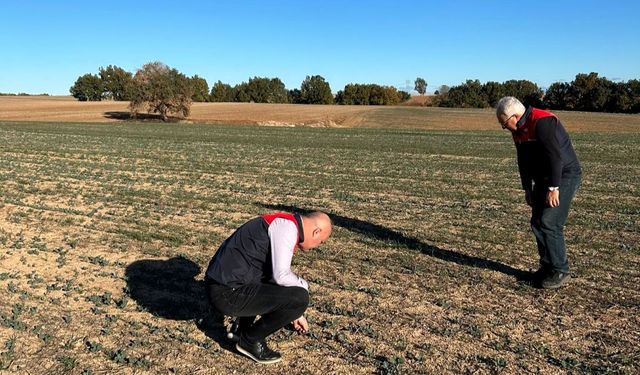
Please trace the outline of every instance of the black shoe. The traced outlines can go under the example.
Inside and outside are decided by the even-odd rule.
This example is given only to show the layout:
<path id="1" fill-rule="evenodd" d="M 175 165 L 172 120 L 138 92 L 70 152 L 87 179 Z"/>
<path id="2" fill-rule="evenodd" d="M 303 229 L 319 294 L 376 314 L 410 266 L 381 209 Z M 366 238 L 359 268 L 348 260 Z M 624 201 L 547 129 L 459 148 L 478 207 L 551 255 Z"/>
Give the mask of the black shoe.
<path id="1" fill-rule="evenodd" d="M 544 279 L 541 284 L 542 288 L 547 289 L 555 289 L 559 288 L 567 283 L 571 278 L 570 274 L 558 271 L 554 271 Z"/>
<path id="2" fill-rule="evenodd" d="M 539 284 L 550 275 L 554 272 L 545 267 L 540 267 L 538 270 L 531 274 L 531 281 L 532 281 Z"/>
<path id="3" fill-rule="evenodd" d="M 279 353 L 268 348 L 264 340 L 253 343 L 248 342 L 248 341 L 241 337 L 239 341 L 236 345 L 236 349 L 241 353 L 247 356 L 257 362 L 263 364 L 269 364 L 278 362 L 282 360 L 280 353 Z"/>
<path id="4" fill-rule="evenodd" d="M 239 328 L 240 318 L 235 318 L 228 332 L 227 333 L 227 338 L 233 341 L 234 342 L 238 342 L 240 338 Z"/>

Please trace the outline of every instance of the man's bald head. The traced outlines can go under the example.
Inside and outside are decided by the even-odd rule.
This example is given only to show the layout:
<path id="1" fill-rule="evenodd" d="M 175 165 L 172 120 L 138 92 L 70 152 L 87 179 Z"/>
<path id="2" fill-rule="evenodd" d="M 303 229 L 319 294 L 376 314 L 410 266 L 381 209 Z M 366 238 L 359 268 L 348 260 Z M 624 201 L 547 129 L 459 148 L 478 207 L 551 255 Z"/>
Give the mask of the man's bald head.
<path id="1" fill-rule="evenodd" d="M 303 250 L 309 250 L 317 247 L 326 241 L 330 236 L 332 232 L 332 223 L 330 218 L 326 213 L 319 211 L 315 211 L 310 213 L 301 215 L 304 235 L 304 242 L 299 244 L 299 247 Z"/>

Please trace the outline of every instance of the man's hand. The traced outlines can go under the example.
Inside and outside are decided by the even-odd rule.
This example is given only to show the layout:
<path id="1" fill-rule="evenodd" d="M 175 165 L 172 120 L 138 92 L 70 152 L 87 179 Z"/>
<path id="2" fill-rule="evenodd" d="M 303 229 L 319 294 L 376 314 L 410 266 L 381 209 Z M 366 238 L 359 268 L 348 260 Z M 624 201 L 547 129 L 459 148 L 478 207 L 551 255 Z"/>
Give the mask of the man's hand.
<path id="1" fill-rule="evenodd" d="M 546 198 L 546 202 L 549 207 L 558 207 L 560 203 L 559 196 L 559 190 L 554 190 L 556 191 L 548 191 L 547 194 Z"/>
<path id="2" fill-rule="evenodd" d="M 301 315 L 301 317 L 297 319 L 292 322 L 293 328 L 299 333 L 304 334 L 308 332 L 308 323 L 305 317 Z"/>
<path id="3" fill-rule="evenodd" d="M 532 196 L 531 198 L 532 193 L 531 190 L 525 190 L 525 199 L 526 203 L 530 206 L 532 206 Z"/>

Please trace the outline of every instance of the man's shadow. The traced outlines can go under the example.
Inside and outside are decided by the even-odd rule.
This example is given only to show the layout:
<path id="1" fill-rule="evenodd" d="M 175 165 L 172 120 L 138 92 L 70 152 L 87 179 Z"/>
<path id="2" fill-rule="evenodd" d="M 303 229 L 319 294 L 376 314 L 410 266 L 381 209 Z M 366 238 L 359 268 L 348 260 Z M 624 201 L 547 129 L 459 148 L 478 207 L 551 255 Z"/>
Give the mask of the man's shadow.
<path id="1" fill-rule="evenodd" d="M 353 232 L 383 241 L 393 241 L 409 249 L 418 251 L 425 255 L 461 265 L 491 270 L 515 277 L 518 281 L 531 281 L 532 273 L 516 269 L 502 263 L 482 258 L 467 255 L 426 244 L 415 238 L 407 236 L 401 233 L 383 226 L 366 221 L 351 218 L 331 213 L 327 213 L 335 225 Z M 267 209 L 292 212 L 305 213 L 311 212 L 312 210 L 295 206 L 258 203 L 257 204 Z"/>
<path id="2" fill-rule="evenodd" d="M 166 260 L 155 260 L 145 259 L 136 261 L 127 266 L 125 273 L 130 297 L 141 307 L 155 316 L 173 320 L 194 320 L 199 329 L 205 333 L 211 339 L 219 343 L 222 348 L 232 350 L 233 346 L 226 338 L 226 330 L 224 324 L 224 316 L 211 309 L 206 292 L 204 281 L 194 279 L 200 273 L 201 269 L 196 263 L 183 257 L 176 257 Z"/>

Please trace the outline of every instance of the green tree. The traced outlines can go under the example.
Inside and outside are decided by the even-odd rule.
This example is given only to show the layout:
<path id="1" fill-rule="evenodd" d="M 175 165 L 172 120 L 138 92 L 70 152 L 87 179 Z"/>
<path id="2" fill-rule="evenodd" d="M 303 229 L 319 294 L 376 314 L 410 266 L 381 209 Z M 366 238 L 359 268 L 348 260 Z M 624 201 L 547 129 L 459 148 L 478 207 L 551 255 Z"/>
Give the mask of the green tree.
<path id="1" fill-rule="evenodd" d="M 415 81 L 415 89 L 420 95 L 424 95 L 426 93 L 427 83 L 423 78 L 418 77 Z"/>
<path id="2" fill-rule="evenodd" d="M 568 83 L 560 82 L 555 82 L 548 88 L 543 98 L 544 106 L 553 109 L 559 110 L 563 110 L 568 108 L 568 102 L 570 86 Z"/>
<path id="3" fill-rule="evenodd" d="M 249 102 L 253 101 L 248 91 L 248 85 L 245 81 L 233 87 L 232 98 L 233 96 L 233 101 L 238 102 Z"/>
<path id="4" fill-rule="evenodd" d="M 464 84 L 450 88 L 447 94 L 447 97 L 439 103 L 440 106 L 451 107 L 476 108 L 483 108 L 488 106 L 487 99 L 483 91 L 479 80 L 467 80 Z"/>
<path id="5" fill-rule="evenodd" d="M 447 94 L 443 96 L 438 101 L 438 105 L 444 107 L 465 107 L 466 105 L 464 88 L 465 87 L 462 85 L 451 87 Z"/>
<path id="6" fill-rule="evenodd" d="M 403 91 L 398 91 L 394 86 L 383 86 L 376 84 L 347 84 L 343 90 L 338 91 L 335 101 L 337 104 L 346 105 L 393 105 L 409 99 L 410 95 Z"/>
<path id="7" fill-rule="evenodd" d="M 575 102 L 575 109 L 586 111 L 603 111 L 605 108 L 611 93 L 611 82 L 605 78 L 600 78 L 596 72 L 592 72 L 588 74 L 578 74 L 572 82 L 571 84 L 570 95 Z"/>
<path id="8" fill-rule="evenodd" d="M 381 86 L 376 84 L 372 84 L 371 87 L 369 99 L 369 104 L 374 105 L 394 105 L 400 103 L 400 94 L 396 88 L 392 86 Z"/>
<path id="9" fill-rule="evenodd" d="M 398 91 L 399 102 L 402 103 L 410 99 L 411 97 L 411 96 L 408 92 L 401 90 Z"/>
<path id="10" fill-rule="evenodd" d="M 144 65 L 141 69 L 137 71 L 133 79 L 130 107 L 131 112 L 134 118 L 145 105 L 150 113 L 159 113 L 162 117 L 163 121 L 168 121 L 168 113 L 175 113 L 180 114 L 184 117 L 188 117 L 192 101 L 193 90 L 189 79 L 183 74 L 177 71 L 160 62 L 152 62 Z"/>
<path id="11" fill-rule="evenodd" d="M 610 81 L 609 84 L 610 88 L 610 92 L 609 99 L 605 105 L 604 111 L 608 112 L 630 112 L 631 106 L 632 101 L 628 91 L 626 83 L 620 82 L 615 83 Z"/>
<path id="12" fill-rule="evenodd" d="M 189 81 L 193 91 L 192 100 L 195 102 L 208 102 L 210 98 L 209 95 L 209 87 L 207 82 L 204 78 L 197 76 L 199 75 L 195 75 L 189 79 Z"/>
<path id="13" fill-rule="evenodd" d="M 504 85 L 500 83 L 491 81 L 486 83 L 482 87 L 483 96 L 486 97 L 489 106 L 495 107 L 498 101 L 504 96 L 505 96 Z"/>
<path id="14" fill-rule="evenodd" d="M 214 85 L 211 90 L 210 97 L 210 101 L 215 102 L 234 102 L 234 91 L 232 87 L 228 84 L 226 84 L 218 80 Z"/>
<path id="15" fill-rule="evenodd" d="M 513 96 L 517 98 L 526 106 L 530 105 L 539 107 L 542 106 L 542 102 L 543 90 L 538 87 L 535 83 L 527 80 L 510 80 L 503 83 L 503 91 L 505 95 Z"/>
<path id="16" fill-rule="evenodd" d="M 363 105 L 368 105 L 371 103 L 370 98 L 372 89 L 372 85 L 366 84 L 355 84 L 355 100 L 354 104 Z"/>
<path id="17" fill-rule="evenodd" d="M 76 98 L 80 101 L 100 101 L 103 96 L 103 83 L 101 79 L 97 75 L 91 74 L 86 74 L 79 77 L 74 84 L 70 89 L 72 96 Z"/>
<path id="18" fill-rule="evenodd" d="M 369 85 L 369 99 L 367 104 L 372 105 L 385 105 L 387 98 L 387 94 L 382 86 L 378 85 L 373 85 Z"/>
<path id="19" fill-rule="evenodd" d="M 312 76 L 306 76 L 305 80 L 302 82 L 300 90 L 300 99 L 302 103 L 311 104 L 332 104 L 334 100 L 329 83 L 320 75 L 316 75 Z"/>
<path id="20" fill-rule="evenodd" d="M 301 90 L 296 88 L 295 89 L 289 90 L 289 102 L 295 104 L 304 104 L 302 97 Z"/>
<path id="21" fill-rule="evenodd" d="M 344 90 L 338 90 L 335 97 L 335 103 L 341 105 L 345 105 L 345 99 Z"/>
<path id="22" fill-rule="evenodd" d="M 99 75 L 103 84 L 104 96 L 117 101 L 125 101 L 131 99 L 129 94 L 132 78 L 132 74 L 117 66 L 110 65 L 105 68 L 101 67 L 99 69 Z"/>
<path id="23" fill-rule="evenodd" d="M 250 78 L 248 82 L 244 82 L 235 87 L 236 96 L 235 94 L 236 101 L 244 102 L 267 103 L 289 103 L 289 93 L 284 84 L 279 78 L 253 77 L 255 78 Z"/>
<path id="24" fill-rule="evenodd" d="M 289 98 L 288 91 L 285 86 L 283 82 L 278 78 L 273 78 L 270 82 L 270 99 L 269 103 L 289 103 Z"/>
<path id="25" fill-rule="evenodd" d="M 630 80 L 626 82 L 625 86 L 625 90 L 630 99 L 629 110 L 630 113 L 640 113 L 640 80 L 634 79 L 635 80 Z"/>
<path id="26" fill-rule="evenodd" d="M 371 85 L 355 84 L 348 84 L 344 86 L 344 90 L 339 91 L 336 97 L 336 103 L 344 105 L 369 105 L 369 98 L 371 90 Z"/>

